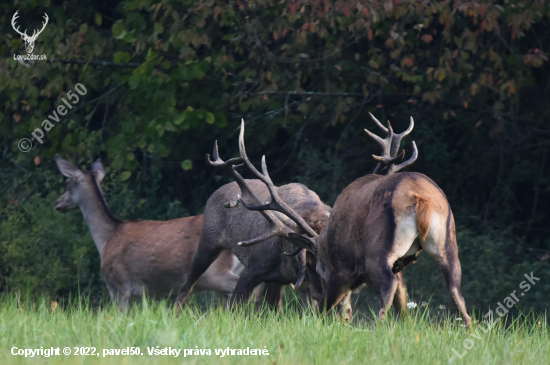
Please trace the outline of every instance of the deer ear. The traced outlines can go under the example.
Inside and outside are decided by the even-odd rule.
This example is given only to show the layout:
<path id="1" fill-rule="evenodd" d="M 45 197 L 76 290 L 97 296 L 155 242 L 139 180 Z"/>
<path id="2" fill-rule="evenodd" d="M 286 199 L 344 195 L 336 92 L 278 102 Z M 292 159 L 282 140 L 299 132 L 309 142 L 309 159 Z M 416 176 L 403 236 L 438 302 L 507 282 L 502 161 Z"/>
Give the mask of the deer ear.
<path id="1" fill-rule="evenodd" d="M 82 172 L 77 168 L 69 162 L 58 155 L 56 155 L 55 158 L 56 163 L 60 172 L 65 176 L 71 178 L 75 178 L 82 175 Z"/>
<path id="2" fill-rule="evenodd" d="M 102 164 L 100 159 L 97 159 L 92 166 L 92 170 L 91 170 L 94 174 L 98 183 L 101 183 L 105 175 L 105 172 Z"/>
<path id="3" fill-rule="evenodd" d="M 317 240 L 319 236 L 312 238 L 308 237 L 295 233 L 289 233 L 288 235 L 291 242 L 296 245 L 305 249 L 316 255 L 317 255 Z"/>

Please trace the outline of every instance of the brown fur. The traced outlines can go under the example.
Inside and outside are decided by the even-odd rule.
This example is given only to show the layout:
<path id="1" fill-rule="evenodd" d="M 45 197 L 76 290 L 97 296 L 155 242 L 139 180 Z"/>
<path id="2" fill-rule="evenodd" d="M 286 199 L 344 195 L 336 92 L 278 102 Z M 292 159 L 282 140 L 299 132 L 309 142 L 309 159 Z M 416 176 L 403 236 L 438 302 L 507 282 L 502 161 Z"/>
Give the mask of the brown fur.
<path id="1" fill-rule="evenodd" d="M 390 175 L 368 175 L 356 180 L 345 188 L 336 201 L 327 225 L 318 237 L 311 240 L 316 248 L 318 259 L 317 271 L 326 279 L 326 309 L 331 310 L 349 290 L 363 283 L 372 283 L 379 288 L 382 300 L 382 307 L 379 313 L 380 320 L 384 318 L 394 298 L 402 313 L 406 313 L 406 290 L 401 270 L 416 261 L 418 253 L 423 249 L 437 262 L 448 284 L 451 295 L 462 315 L 466 325 L 470 326 L 470 318 L 467 313 L 464 301 L 459 291 L 461 271 L 451 210 L 444 194 L 434 182 L 424 175 L 416 173 L 398 173 Z"/>
<path id="2" fill-rule="evenodd" d="M 432 206 L 429 200 L 413 192 L 412 195 L 416 201 L 415 206 L 417 226 L 419 234 L 422 239 L 426 239 L 430 225 L 430 222 L 432 214 Z"/>
<path id="3" fill-rule="evenodd" d="M 234 301 L 241 302 L 248 300 L 254 288 L 261 283 L 265 282 L 282 286 L 296 282 L 298 275 L 297 257 L 286 256 L 282 253 L 294 251 L 296 247 L 286 240 L 279 237 L 271 238 L 260 244 L 248 247 L 237 246 L 238 241 L 244 241 L 264 234 L 271 229 L 259 212 L 249 211 L 241 205 L 231 208 L 225 208 L 224 203 L 236 198 L 241 192 L 237 184 L 233 182 L 223 186 L 213 193 L 206 204 L 203 228 L 197 254 L 194 258 L 190 275 L 180 289 L 177 301 L 183 305 L 197 278 L 209 267 L 216 255 L 225 250 L 230 250 L 236 255 L 246 268 L 243 272 L 235 289 Z M 311 226 L 319 232 L 323 229 L 328 219 L 330 207 L 324 204 L 315 193 L 301 184 L 292 183 L 278 188 L 278 195 Z M 308 278 L 304 288 L 316 299 L 322 298 L 323 292 L 322 282 L 315 271 L 316 261 L 314 255 L 308 254 Z M 270 196 L 266 186 L 258 180 L 246 180 L 251 188 L 262 202 L 268 201 Z M 298 229 L 292 221 L 287 221 L 294 229 Z M 276 292 L 267 298 L 278 298 Z M 272 305 L 276 306 L 281 302 L 277 299 Z"/>
<path id="4" fill-rule="evenodd" d="M 191 262 L 196 252 L 201 232 L 204 216 L 187 217 L 166 221 L 152 221 L 148 220 L 124 221 L 113 216 L 104 199 L 99 183 L 104 175 L 103 167 L 98 160 L 94 165 L 91 172 L 82 172 L 65 160 L 56 155 L 56 162 L 62 174 L 68 177 L 67 190 L 56 202 L 55 209 L 62 212 L 79 207 L 88 223 L 92 236 L 101 256 L 101 271 L 112 297 L 122 310 L 126 309 L 131 298 L 140 298 L 143 294 L 159 299 L 177 294 L 178 289 L 189 271 Z M 206 272 L 197 281 L 196 290 L 212 290 L 227 300 L 231 294 L 239 277 L 232 272 L 237 259 L 229 252 L 220 255 Z"/>

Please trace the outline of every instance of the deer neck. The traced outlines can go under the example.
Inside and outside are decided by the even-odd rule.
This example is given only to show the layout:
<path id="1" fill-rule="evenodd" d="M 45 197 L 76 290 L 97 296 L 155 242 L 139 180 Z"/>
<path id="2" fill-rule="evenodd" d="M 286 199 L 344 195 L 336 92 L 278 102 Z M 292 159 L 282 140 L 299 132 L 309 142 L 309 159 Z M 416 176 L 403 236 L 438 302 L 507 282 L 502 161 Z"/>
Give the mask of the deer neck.
<path id="1" fill-rule="evenodd" d="M 115 232 L 122 221 L 115 217 L 114 216 L 109 209 L 104 199 L 102 192 L 94 178 L 93 184 L 94 183 L 93 189 L 89 189 L 86 199 L 83 199 L 79 206 L 91 232 L 92 237 L 101 257 L 103 248 L 108 240 Z"/>

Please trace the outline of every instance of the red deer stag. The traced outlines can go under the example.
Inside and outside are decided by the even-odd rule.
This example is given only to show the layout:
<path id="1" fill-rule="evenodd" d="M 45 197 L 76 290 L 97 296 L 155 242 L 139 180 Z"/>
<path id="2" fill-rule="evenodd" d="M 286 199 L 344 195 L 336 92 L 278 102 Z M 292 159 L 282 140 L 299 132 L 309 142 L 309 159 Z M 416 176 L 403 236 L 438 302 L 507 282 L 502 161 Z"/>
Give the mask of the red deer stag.
<path id="1" fill-rule="evenodd" d="M 301 249 L 290 255 L 283 254 L 284 250 L 295 250 L 295 246 L 271 233 L 270 225 L 259 214 L 269 217 L 279 214 L 268 212 L 252 212 L 239 205 L 235 199 L 241 190 L 248 191 L 249 197 L 259 203 L 269 197 L 269 193 L 260 180 L 247 180 L 247 184 L 253 187 L 255 194 L 244 186 L 239 187 L 235 182 L 224 185 L 211 195 L 205 207 L 205 217 L 198 249 L 192 263 L 189 275 L 180 289 L 177 300 L 181 308 L 197 280 L 221 252 L 229 250 L 235 254 L 246 268 L 238 281 L 232 301 L 241 303 L 249 298 L 254 288 L 262 282 L 268 283 L 268 304 L 275 307 L 280 307 L 282 293 L 285 285 L 295 283 L 298 289 L 305 283 L 301 291 L 309 293 L 314 300 L 322 300 L 324 293 L 323 284 L 315 270 L 316 264 L 314 256 Z M 278 194 L 293 208 L 294 220 L 300 222 L 297 227 L 294 222 L 281 215 L 278 217 L 289 226 L 288 231 L 315 235 L 323 229 L 328 219 L 331 209 L 319 199 L 318 195 L 301 184 L 293 183 L 277 188 Z M 216 142 L 213 153 L 214 161 L 207 154 L 207 162 L 212 166 L 221 168 L 234 175 L 238 175 L 234 167 L 242 162 L 241 158 L 231 159 L 225 162 L 220 160 Z M 266 241 L 263 245 L 251 247 L 240 247 L 237 242 L 244 241 L 259 235 Z M 345 319 L 349 320 L 351 316 L 351 308 L 349 295 L 341 306 Z M 241 140 L 245 129 L 241 128 Z"/>
<path id="2" fill-rule="evenodd" d="M 412 117 L 409 129 L 400 134 L 394 134 L 390 124 L 387 129 L 371 115 L 376 123 L 387 135 L 385 140 L 367 131 L 368 135 L 381 145 L 382 156 L 374 156 L 379 163 L 374 172 L 385 172 L 389 175 L 370 174 L 358 179 L 346 187 L 336 200 L 327 224 L 320 234 L 306 236 L 291 230 L 288 224 L 284 224 L 270 211 L 275 210 L 293 220 L 302 228 L 303 223 L 295 220 L 296 212 L 283 201 L 269 177 L 264 158 L 262 162 L 262 173 L 256 170 L 247 158 L 241 133 L 240 147 L 241 157 L 246 168 L 266 185 L 271 196 L 270 203 L 259 205 L 249 198 L 247 182 L 235 173 L 243 194 L 240 203 L 249 210 L 264 212 L 272 228 L 270 234 L 240 242 L 241 247 L 262 242 L 266 237 L 283 236 L 299 247 L 304 248 L 317 257 L 317 271 L 324 280 L 326 289 L 325 310 L 330 311 L 348 292 L 366 284 L 375 284 L 381 293 L 382 307 L 379 312 L 379 318 L 383 321 L 397 291 L 396 302 L 402 313 L 406 315 L 406 292 L 401 270 L 415 261 L 421 250 L 425 250 L 438 264 L 448 285 L 452 298 L 462 315 L 466 326 L 470 326 L 471 320 L 467 313 L 464 299 L 460 293 L 461 273 L 453 214 L 444 193 L 433 181 L 423 174 L 411 172 L 394 173 L 414 162 L 417 156 L 416 146 L 413 141 L 414 154 L 409 160 L 399 165 L 394 164 L 405 156 L 397 153 L 401 139 L 412 131 L 414 124 Z"/>
<path id="3" fill-rule="evenodd" d="M 99 159 L 94 163 L 91 171 L 83 172 L 61 157 L 56 156 L 55 160 L 61 173 L 68 178 L 66 192 L 56 201 L 54 209 L 62 213 L 78 207 L 81 209 L 101 258 L 101 272 L 107 284 L 111 297 L 123 312 L 127 309 L 130 299 L 139 298 L 144 294 L 157 299 L 164 298 L 176 293 L 189 269 L 189 264 L 196 252 L 203 221 L 203 215 L 176 219 L 167 221 L 153 221 L 147 220 L 125 221 L 116 218 L 108 208 L 99 185 L 105 175 L 103 167 Z M 239 278 L 232 271 L 238 260 L 229 251 L 218 257 L 210 267 L 197 281 L 196 289 L 214 291 L 227 302 Z"/>

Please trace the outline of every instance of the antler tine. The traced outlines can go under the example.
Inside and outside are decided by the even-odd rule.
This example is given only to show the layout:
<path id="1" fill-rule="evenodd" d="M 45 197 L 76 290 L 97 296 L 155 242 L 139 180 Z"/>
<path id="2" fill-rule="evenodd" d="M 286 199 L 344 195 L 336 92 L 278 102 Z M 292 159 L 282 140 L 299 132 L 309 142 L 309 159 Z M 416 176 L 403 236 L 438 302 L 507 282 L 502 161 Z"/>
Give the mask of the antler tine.
<path id="1" fill-rule="evenodd" d="M 266 179 L 270 184 L 273 184 L 271 179 L 270 178 L 267 168 L 266 163 L 265 155 L 263 155 L 262 158 L 261 163 L 262 173 Z"/>
<path id="2" fill-rule="evenodd" d="M 217 142 L 217 140 L 215 140 L 215 142 L 213 150 L 213 156 L 215 160 L 220 160 L 218 147 Z"/>
<path id="3" fill-rule="evenodd" d="M 391 154 L 393 157 L 398 150 L 402 139 L 403 138 L 409 134 L 413 130 L 414 126 L 414 121 L 412 117 L 410 117 L 410 123 L 408 128 L 403 132 L 399 134 L 394 134 L 392 141 Z"/>
<path id="4" fill-rule="evenodd" d="M 391 145 L 391 140 L 387 139 L 383 139 L 375 134 L 366 129 L 365 130 L 365 131 L 373 140 L 379 144 L 382 150 L 382 154 L 384 155 L 389 154 L 389 152 Z"/>
<path id="5" fill-rule="evenodd" d="M 403 149 L 401 154 L 393 158 L 390 158 L 382 156 L 372 155 L 375 160 L 384 165 L 389 165 L 394 164 L 399 161 L 405 157 L 405 150 Z"/>
<path id="6" fill-rule="evenodd" d="M 386 138 L 392 138 L 394 134 L 391 125 L 390 121 L 389 120 L 387 121 L 388 127 L 388 134 Z"/>
<path id="7" fill-rule="evenodd" d="M 45 12 L 44 16 L 45 20 L 43 23 L 43 26 L 41 30 L 39 31 L 38 32 L 39 35 L 45 28 L 48 23 L 49 18 Z"/>
<path id="8" fill-rule="evenodd" d="M 377 118 L 375 118 L 373 114 L 369 112 L 369 114 L 373 120 L 377 125 L 377 126 L 385 132 L 387 133 L 388 131 L 388 129 L 381 124 Z"/>
<path id="9" fill-rule="evenodd" d="M 210 154 L 206 154 L 206 160 L 209 165 L 215 167 L 224 169 L 227 172 L 231 173 L 232 169 L 231 169 L 234 165 L 243 163 L 242 162 L 242 158 L 238 157 L 239 158 L 233 158 L 227 161 L 223 161 L 219 156 L 217 141 L 216 139 L 213 150 L 213 155 L 214 161 L 210 160 Z"/>
<path id="10" fill-rule="evenodd" d="M 393 172 L 396 172 L 410 165 L 415 162 L 418 156 L 418 152 L 417 147 L 414 141 L 412 142 L 413 148 L 413 154 L 410 159 L 400 164 L 395 166 Z"/>
<path id="11" fill-rule="evenodd" d="M 410 123 L 409 127 L 405 131 L 400 134 L 398 135 L 402 137 L 409 135 L 412 130 L 413 130 L 414 126 L 414 121 L 412 115 L 410 118 Z"/>
<path id="12" fill-rule="evenodd" d="M 16 19 L 19 17 L 18 12 L 17 10 L 13 17 L 12 16 L 12 21 L 11 23 L 14 30 L 21 35 L 23 35 L 27 36 L 26 34 L 26 30 L 25 29 L 25 33 L 20 32 L 19 30 L 19 26 L 18 25 L 16 29 Z"/>

